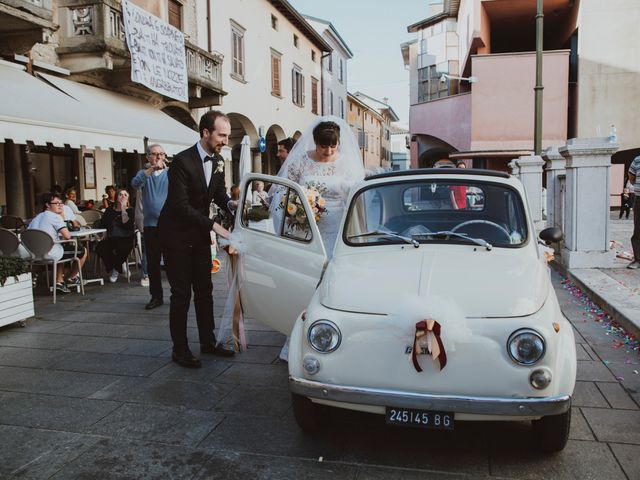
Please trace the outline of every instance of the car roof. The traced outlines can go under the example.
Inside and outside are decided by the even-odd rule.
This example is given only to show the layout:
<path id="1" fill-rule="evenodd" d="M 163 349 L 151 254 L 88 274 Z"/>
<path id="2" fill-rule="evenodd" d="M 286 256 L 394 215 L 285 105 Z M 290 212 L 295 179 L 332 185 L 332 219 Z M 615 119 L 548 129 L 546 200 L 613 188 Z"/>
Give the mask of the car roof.
<path id="1" fill-rule="evenodd" d="M 509 179 L 511 177 L 508 173 L 499 171 L 483 169 L 475 169 L 471 168 L 467 169 L 459 168 L 423 168 L 421 169 L 414 169 L 388 172 L 372 175 L 365 178 L 365 181 L 371 180 L 406 176 L 407 177 L 418 175 L 464 175 L 485 176 Z"/>

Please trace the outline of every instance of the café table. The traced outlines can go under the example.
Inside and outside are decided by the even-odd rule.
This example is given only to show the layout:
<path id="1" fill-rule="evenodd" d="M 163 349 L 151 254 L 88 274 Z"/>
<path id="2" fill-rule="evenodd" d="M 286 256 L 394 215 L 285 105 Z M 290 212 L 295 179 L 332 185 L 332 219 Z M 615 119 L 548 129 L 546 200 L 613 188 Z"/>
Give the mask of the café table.
<path id="1" fill-rule="evenodd" d="M 79 241 L 84 241 L 88 242 L 104 235 L 107 230 L 104 228 L 82 228 L 79 230 L 69 232 L 72 238 L 76 238 Z M 104 279 L 100 277 L 88 279 L 83 275 L 83 282 L 85 285 L 91 283 L 99 283 L 100 285 L 104 285 Z"/>

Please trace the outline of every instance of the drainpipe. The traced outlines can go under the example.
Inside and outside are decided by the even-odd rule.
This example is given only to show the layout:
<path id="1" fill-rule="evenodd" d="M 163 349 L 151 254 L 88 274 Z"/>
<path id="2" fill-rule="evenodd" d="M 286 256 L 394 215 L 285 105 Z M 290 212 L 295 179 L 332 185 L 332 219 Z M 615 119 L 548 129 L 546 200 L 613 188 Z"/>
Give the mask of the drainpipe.
<path id="1" fill-rule="evenodd" d="M 206 12 L 207 26 L 207 40 L 208 52 L 212 52 L 211 26 L 211 1 L 213 0 L 207 0 L 207 8 Z"/>
<path id="2" fill-rule="evenodd" d="M 542 145 L 542 104 L 543 96 L 542 73 L 543 43 L 543 0 L 537 0 L 536 29 L 536 84 L 534 88 L 535 94 L 535 108 L 534 151 L 535 155 L 541 155 Z"/>
<path id="3" fill-rule="evenodd" d="M 324 109 L 325 108 L 324 99 L 324 59 L 330 56 L 332 52 L 327 52 L 323 54 L 322 53 L 320 61 L 321 66 L 320 83 L 320 95 L 321 107 L 320 111 L 322 116 L 326 115 Z"/>

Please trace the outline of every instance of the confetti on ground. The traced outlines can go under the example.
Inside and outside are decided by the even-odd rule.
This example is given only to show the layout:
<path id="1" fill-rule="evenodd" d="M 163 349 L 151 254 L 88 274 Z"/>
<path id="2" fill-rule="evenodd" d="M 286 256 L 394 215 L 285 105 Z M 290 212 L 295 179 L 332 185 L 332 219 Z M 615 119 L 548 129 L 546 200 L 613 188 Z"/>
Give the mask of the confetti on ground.
<path id="1" fill-rule="evenodd" d="M 614 320 L 588 297 L 584 292 L 573 283 L 567 279 L 563 279 L 561 283 L 564 289 L 570 293 L 575 303 L 583 307 L 582 315 L 600 324 L 605 331 L 606 335 L 612 337 L 612 348 L 617 349 L 626 348 L 626 352 L 635 352 L 640 355 L 640 343 L 634 335 L 628 332 Z M 610 362 L 604 361 L 605 365 Z"/>

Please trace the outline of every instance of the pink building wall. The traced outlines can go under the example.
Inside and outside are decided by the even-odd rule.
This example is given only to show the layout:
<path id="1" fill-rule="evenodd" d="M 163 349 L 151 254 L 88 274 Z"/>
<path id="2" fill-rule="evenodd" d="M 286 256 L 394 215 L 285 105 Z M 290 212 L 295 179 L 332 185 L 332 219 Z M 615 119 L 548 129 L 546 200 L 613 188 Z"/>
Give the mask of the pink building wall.
<path id="1" fill-rule="evenodd" d="M 410 127 L 412 135 L 427 135 L 435 137 L 446 142 L 459 151 L 469 150 L 471 138 L 471 119 L 470 115 L 471 105 L 471 94 L 467 93 L 436 100 L 430 102 L 412 105 L 410 109 Z"/>
<path id="2" fill-rule="evenodd" d="M 472 57 L 472 73 L 479 80 L 472 85 L 471 116 L 471 150 L 516 150 L 533 149 L 534 117 L 535 52 L 506 54 L 478 55 Z M 542 138 L 543 148 L 553 145 L 563 145 L 567 139 L 569 51 L 544 52 L 543 59 L 543 123 Z"/>

